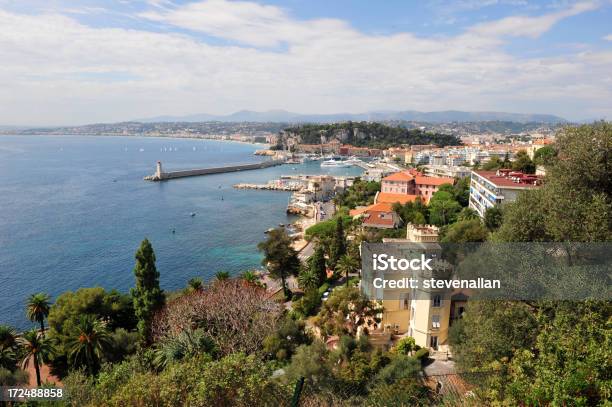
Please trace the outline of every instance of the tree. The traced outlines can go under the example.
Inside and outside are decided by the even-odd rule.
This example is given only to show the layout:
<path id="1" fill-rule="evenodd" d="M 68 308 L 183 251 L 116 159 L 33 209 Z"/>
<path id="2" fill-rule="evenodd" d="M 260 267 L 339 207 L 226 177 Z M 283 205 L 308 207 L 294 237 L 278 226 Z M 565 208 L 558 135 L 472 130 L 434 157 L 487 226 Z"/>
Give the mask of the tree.
<path id="1" fill-rule="evenodd" d="M 203 287 L 203 282 L 201 278 L 195 277 L 197 278 L 191 278 L 188 282 L 188 290 L 191 291 L 198 291 L 202 289 Z"/>
<path id="2" fill-rule="evenodd" d="M 434 193 L 430 201 L 429 206 L 430 219 L 433 225 L 442 226 L 451 223 L 456 219 L 457 213 L 462 209 L 458 202 L 454 200 L 452 194 L 446 191 L 439 191 Z"/>
<path id="3" fill-rule="evenodd" d="M 492 156 L 488 161 L 480 167 L 484 170 L 490 171 L 499 169 L 504 167 L 504 163 L 500 158 L 496 156 Z"/>
<path id="4" fill-rule="evenodd" d="M 525 150 L 521 150 L 517 152 L 514 162 L 512 164 L 512 169 L 515 171 L 520 171 L 524 173 L 531 174 L 535 173 L 535 165 Z"/>
<path id="5" fill-rule="evenodd" d="M 44 337 L 45 333 L 44 321 L 49 314 L 50 310 L 50 296 L 47 294 L 41 292 L 41 293 L 32 294 L 28 299 L 26 307 L 26 313 L 29 320 L 33 322 L 38 322 L 41 328 L 41 332 Z"/>
<path id="6" fill-rule="evenodd" d="M 289 298 L 289 291 L 286 284 L 286 280 L 289 276 L 298 274 L 300 262 L 296 252 L 292 245 L 292 240 L 287 234 L 285 230 L 281 228 L 273 229 L 268 235 L 268 239 L 258 244 L 258 249 L 264 253 L 264 257 L 262 263 L 268 270 L 273 278 L 281 280 L 282 287 L 284 292 L 285 298 Z"/>
<path id="7" fill-rule="evenodd" d="M 230 276 L 229 272 L 225 271 L 217 271 L 219 272 L 215 273 L 215 279 L 218 281 L 224 281 L 229 279 L 230 277 Z"/>
<path id="8" fill-rule="evenodd" d="M 348 288 L 349 282 L 349 274 L 356 272 L 359 268 L 359 264 L 357 260 L 351 256 L 346 254 L 341 257 L 336 266 L 336 271 L 340 273 L 345 275 L 346 279 L 346 285 Z"/>
<path id="9" fill-rule="evenodd" d="M 330 266 L 335 269 L 336 265 L 341 257 L 346 254 L 346 237 L 345 237 L 343 221 L 341 217 L 336 217 L 336 225 L 332 247 L 332 254 L 330 260 Z"/>
<path id="10" fill-rule="evenodd" d="M 487 239 L 488 233 L 487 229 L 484 227 L 479 219 L 472 219 L 470 220 L 459 221 L 449 226 L 441 240 L 442 243 L 456 243 L 479 242 L 483 242 Z"/>
<path id="11" fill-rule="evenodd" d="M 496 230 L 501 226 L 503 219 L 503 214 L 502 210 L 500 206 L 489 207 L 485 212 L 484 217 L 484 223 L 488 230 L 492 232 Z"/>
<path id="12" fill-rule="evenodd" d="M 8 325 L 0 325 L 0 346 L 8 348 L 11 348 L 15 346 L 17 342 L 17 334 L 14 328 Z"/>
<path id="13" fill-rule="evenodd" d="M 311 272 L 317 277 L 318 281 L 317 287 L 321 285 L 327 278 L 326 266 L 325 253 L 322 244 L 318 243 L 312 255 L 308 261 L 308 267 Z"/>
<path id="14" fill-rule="evenodd" d="M 253 285 L 260 285 L 261 283 L 258 275 L 255 271 L 247 270 L 241 274 L 240 278 L 246 282 Z"/>
<path id="15" fill-rule="evenodd" d="M 155 342 L 164 342 L 172 340 L 182 332 L 187 330 L 202 329 L 204 334 L 213 340 L 220 353 L 224 355 L 234 352 L 244 352 L 250 354 L 261 350 L 263 339 L 274 331 L 284 309 L 283 305 L 271 298 L 266 290 L 259 286 L 248 284 L 236 279 L 230 279 L 225 281 L 220 281 L 207 287 L 203 290 L 184 294 L 168 302 L 161 311 L 156 314 L 152 323 L 152 331 Z"/>
<path id="16" fill-rule="evenodd" d="M 479 216 L 477 212 L 471 208 L 468 207 L 464 207 L 459 213 L 456 220 L 461 221 L 477 219 L 479 218 Z"/>
<path id="17" fill-rule="evenodd" d="M 40 366 L 52 356 L 54 352 L 54 348 L 50 339 L 40 336 L 37 331 L 33 329 L 24 333 L 22 336 L 17 339 L 22 348 L 22 365 L 25 370 L 31 361 L 34 365 L 35 371 L 36 372 L 37 386 L 41 386 Z"/>
<path id="18" fill-rule="evenodd" d="M 149 343 L 150 337 L 150 325 L 153 314 L 163 306 L 164 302 L 164 294 L 159 285 L 159 273 L 156 268 L 155 263 L 156 260 L 154 251 L 148 239 L 144 239 L 135 255 L 136 263 L 134 270 L 134 274 L 136 278 L 136 287 L 130 290 L 133 298 L 135 315 L 138 319 L 138 329 L 145 343 Z"/>
<path id="19" fill-rule="evenodd" d="M 74 367 L 85 366 L 90 375 L 94 375 L 99 369 L 101 360 L 105 351 L 111 347 L 112 343 L 111 337 L 108 331 L 101 322 L 91 315 L 83 315 L 80 319 L 78 325 L 73 333 L 73 337 L 69 345 L 70 352 L 69 357 Z"/>
<path id="20" fill-rule="evenodd" d="M 548 166 L 553 162 L 557 155 L 557 151 L 553 146 L 547 145 L 536 150 L 534 154 L 533 159 L 534 164 L 538 165 Z"/>
<path id="21" fill-rule="evenodd" d="M 300 272 L 298 276 L 298 284 L 301 289 L 305 291 L 315 289 L 315 290 L 319 287 L 320 283 L 320 278 L 312 269 L 308 268 L 303 268 Z"/>

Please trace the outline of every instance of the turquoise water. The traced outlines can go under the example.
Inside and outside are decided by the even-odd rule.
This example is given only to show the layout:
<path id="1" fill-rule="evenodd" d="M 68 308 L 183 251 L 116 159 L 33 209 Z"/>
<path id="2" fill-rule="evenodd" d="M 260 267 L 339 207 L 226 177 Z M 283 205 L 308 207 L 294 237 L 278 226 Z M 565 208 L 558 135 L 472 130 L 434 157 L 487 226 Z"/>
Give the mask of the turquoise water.
<path id="1" fill-rule="evenodd" d="M 261 257 L 255 246 L 265 237 L 264 230 L 292 220 L 284 213 L 290 193 L 233 189 L 232 185 L 240 182 L 263 183 L 285 174 L 307 173 L 311 174 L 356 175 L 362 171 L 356 168 L 321 169 L 318 162 L 281 166 L 260 170 L 179 179 L 161 183 L 145 182 L 142 178 L 153 173 L 156 161 L 161 160 L 166 170 L 255 162 L 261 160 L 252 153 L 261 146 L 240 143 L 182 139 L 127 137 L 55 136 L 0 136 L 0 323 L 9 323 L 21 329 L 28 327 L 23 308 L 26 296 L 37 291 L 45 291 L 55 297 L 63 291 L 98 285 L 127 292 L 134 283 L 132 271 L 135 251 L 144 237 L 149 238 L 156 252 L 162 287 L 168 290 L 181 289 L 192 276 L 207 279 L 221 270 L 237 273 L 260 265 Z"/>

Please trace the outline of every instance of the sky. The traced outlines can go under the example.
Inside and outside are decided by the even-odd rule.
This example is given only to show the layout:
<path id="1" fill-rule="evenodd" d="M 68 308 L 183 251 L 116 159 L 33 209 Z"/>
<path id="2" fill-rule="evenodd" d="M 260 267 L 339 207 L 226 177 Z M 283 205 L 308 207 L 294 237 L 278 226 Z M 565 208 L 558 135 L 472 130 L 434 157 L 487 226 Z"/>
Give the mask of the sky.
<path id="1" fill-rule="evenodd" d="M 227 114 L 243 109 L 261 111 L 277 109 L 310 114 L 396 110 L 438 111 L 443 110 L 488 111 L 555 114 L 570 120 L 612 119 L 612 0 L 567 1 L 495 0 L 332 0 L 240 1 L 218 0 L 190 1 L 168 0 L 0 0 L 0 125 L 50 126 L 123 121 L 162 115 Z"/>

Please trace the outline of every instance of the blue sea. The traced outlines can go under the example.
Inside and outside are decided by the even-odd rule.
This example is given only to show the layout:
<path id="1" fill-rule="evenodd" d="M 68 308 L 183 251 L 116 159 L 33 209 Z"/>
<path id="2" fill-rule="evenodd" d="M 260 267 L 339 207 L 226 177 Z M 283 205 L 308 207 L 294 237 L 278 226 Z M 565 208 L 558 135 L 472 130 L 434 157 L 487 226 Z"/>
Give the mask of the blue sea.
<path id="1" fill-rule="evenodd" d="M 218 271 L 227 271 L 233 274 L 260 266 L 261 256 L 256 247 L 265 237 L 264 230 L 291 221 L 285 212 L 290 193 L 284 192 L 247 190 L 234 190 L 231 185 L 242 182 L 263 183 L 287 174 L 309 174 L 358 175 L 362 170 L 355 168 L 321 169 L 318 162 L 280 166 L 259 170 L 186 178 L 157 183 L 144 181 L 143 177 L 154 173 L 156 161 L 161 160 L 165 171 L 255 162 L 263 159 L 252 155 L 261 146 L 225 141 L 139 137 L 56 136 L 0 136 L 0 321 L 24 330 L 32 325 L 25 319 L 24 302 L 30 294 L 43 290 L 55 298 L 64 291 L 82 287 L 101 286 L 127 292 L 133 285 L 134 254 L 143 238 L 148 238 L 154 247 L 162 287 L 167 290 L 180 289 L 193 277 L 210 278 Z"/>

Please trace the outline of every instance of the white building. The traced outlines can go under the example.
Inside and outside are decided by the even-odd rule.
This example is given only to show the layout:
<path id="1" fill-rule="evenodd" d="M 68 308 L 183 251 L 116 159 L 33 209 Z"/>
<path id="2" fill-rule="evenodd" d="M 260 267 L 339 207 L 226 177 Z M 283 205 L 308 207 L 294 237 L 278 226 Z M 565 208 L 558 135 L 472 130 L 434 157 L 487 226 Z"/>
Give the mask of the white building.
<path id="1" fill-rule="evenodd" d="M 469 207 L 473 209 L 483 218 L 487 209 L 502 204 L 515 201 L 519 192 L 535 188 L 541 183 L 541 178 L 538 176 L 510 170 L 508 169 L 493 171 L 471 171 L 471 177 L 470 190 Z"/>

